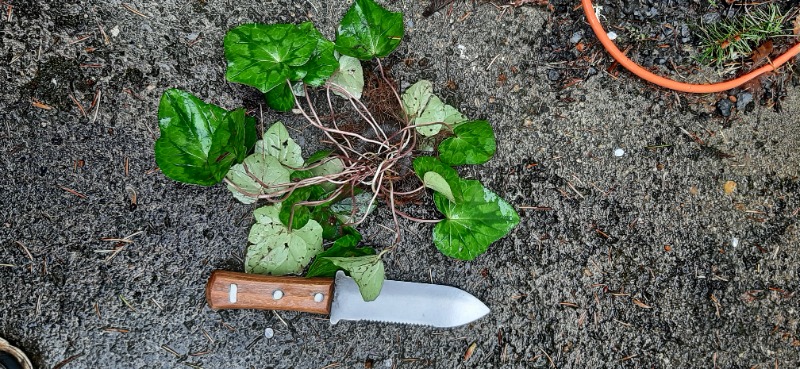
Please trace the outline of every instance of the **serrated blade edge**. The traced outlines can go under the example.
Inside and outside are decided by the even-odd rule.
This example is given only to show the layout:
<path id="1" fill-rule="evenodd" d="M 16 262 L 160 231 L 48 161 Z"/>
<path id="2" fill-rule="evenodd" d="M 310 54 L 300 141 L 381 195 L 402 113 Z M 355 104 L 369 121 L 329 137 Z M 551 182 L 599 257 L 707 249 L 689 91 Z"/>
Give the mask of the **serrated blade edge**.
<path id="1" fill-rule="evenodd" d="M 439 285 L 388 280 L 384 282 L 380 294 L 376 300 L 369 302 L 363 301 L 356 283 L 339 270 L 336 276 L 334 298 L 331 307 L 330 324 L 335 324 L 341 320 L 363 320 L 394 323 L 425 325 L 444 328 L 460 326 L 476 320 L 489 313 L 490 309 L 478 299 L 466 292 L 454 287 Z"/>

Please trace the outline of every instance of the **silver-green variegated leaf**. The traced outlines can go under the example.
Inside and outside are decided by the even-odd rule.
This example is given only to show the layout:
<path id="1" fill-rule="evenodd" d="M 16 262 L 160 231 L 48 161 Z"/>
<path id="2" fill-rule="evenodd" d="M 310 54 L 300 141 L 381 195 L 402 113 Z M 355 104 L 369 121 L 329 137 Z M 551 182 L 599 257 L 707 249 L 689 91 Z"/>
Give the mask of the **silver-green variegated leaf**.
<path id="1" fill-rule="evenodd" d="M 433 123 L 446 123 L 453 126 L 461 122 L 466 121 L 466 118 L 455 108 L 445 103 L 436 96 L 432 96 L 427 105 L 420 115 L 413 122 L 418 132 L 424 136 L 432 136 L 438 134 L 442 128 L 442 124 L 430 124 Z"/>
<path id="2" fill-rule="evenodd" d="M 355 195 L 354 197 L 347 197 L 335 204 L 331 205 L 331 210 L 340 221 L 345 224 L 353 224 L 366 216 L 364 215 L 371 213 L 378 205 L 374 202 L 370 205 L 373 195 L 371 192 L 366 192 L 366 191 Z M 355 198 L 355 206 L 352 204 Z"/>
<path id="3" fill-rule="evenodd" d="M 342 54 L 339 58 L 339 69 L 328 79 L 328 83 L 334 86 L 332 90 L 333 93 L 346 99 L 353 98 L 357 100 L 361 98 L 364 86 L 363 70 L 359 59 Z M 343 89 L 346 93 L 339 91 L 339 89 Z"/>
<path id="4" fill-rule="evenodd" d="M 256 223 L 252 226 L 248 239 L 251 244 L 247 250 L 245 262 L 245 272 L 250 273 L 276 275 L 297 274 L 301 273 L 314 257 L 322 251 L 322 228 L 315 220 L 309 220 L 304 227 L 290 231 L 279 219 L 281 204 L 261 207 L 254 212 Z"/>
<path id="5" fill-rule="evenodd" d="M 327 257 L 326 259 L 347 272 L 357 285 L 364 301 L 373 301 L 379 296 L 385 277 L 385 273 L 384 264 L 381 258 L 381 254 L 376 255 L 372 255 L 352 257 Z"/>
<path id="6" fill-rule="evenodd" d="M 231 182 L 226 185 L 236 199 L 245 204 L 252 204 L 258 200 L 258 196 L 273 192 L 281 188 L 280 184 L 290 184 L 290 179 L 291 171 L 283 166 L 275 157 L 261 153 L 254 153 L 247 157 L 243 163 L 232 166 L 226 175 L 226 179 Z"/>
<path id="7" fill-rule="evenodd" d="M 418 133 L 426 137 L 432 136 L 438 134 L 442 128 L 442 124 L 431 124 L 434 123 L 446 123 L 452 126 L 467 120 L 455 107 L 446 104 L 439 98 L 433 94 L 432 83 L 426 80 L 421 80 L 411 86 L 403 93 L 402 98 L 403 106 L 410 122 L 415 125 Z"/>
<path id="8" fill-rule="evenodd" d="M 292 169 L 301 168 L 304 164 L 301 147 L 291 138 L 285 126 L 280 122 L 275 122 L 264 134 L 261 140 L 256 143 L 255 148 L 255 153 L 263 153 L 278 159 L 280 163 Z"/>
<path id="9" fill-rule="evenodd" d="M 309 171 L 315 176 L 326 176 L 343 172 L 344 164 L 341 159 L 337 158 L 331 158 L 329 159 L 323 159 L 324 161 L 319 165 L 312 167 Z M 321 184 L 323 188 L 327 191 L 331 191 L 335 189 L 337 185 L 333 183 L 326 182 Z"/>
<path id="10" fill-rule="evenodd" d="M 430 99 L 433 95 L 433 90 L 432 83 L 427 80 L 420 80 L 411 86 L 403 93 L 402 98 L 403 106 L 407 115 L 411 121 L 420 115 Z"/>

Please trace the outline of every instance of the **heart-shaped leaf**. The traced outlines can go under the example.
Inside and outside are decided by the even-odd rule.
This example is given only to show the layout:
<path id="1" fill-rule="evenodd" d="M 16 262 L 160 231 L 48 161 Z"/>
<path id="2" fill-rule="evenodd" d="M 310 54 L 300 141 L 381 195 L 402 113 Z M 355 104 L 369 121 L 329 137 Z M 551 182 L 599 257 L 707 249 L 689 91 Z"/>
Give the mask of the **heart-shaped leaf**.
<path id="1" fill-rule="evenodd" d="M 300 69 L 292 71 L 292 68 L 301 66 L 309 62 L 320 41 L 307 32 L 292 24 L 245 24 L 232 29 L 227 33 L 224 39 L 224 46 L 227 63 L 226 77 L 229 81 L 241 83 L 257 88 L 264 94 L 291 79 L 297 80 L 304 77 L 307 71 Z"/>
<path id="2" fill-rule="evenodd" d="M 233 193 L 234 197 L 243 203 L 248 204 L 254 203 L 258 200 L 257 196 L 268 193 L 273 192 L 278 189 L 282 188 L 281 184 L 289 185 L 291 171 L 285 168 L 275 157 L 261 153 L 256 153 L 247 157 L 242 164 L 235 165 L 231 168 L 226 177 L 230 182 L 227 186 L 229 190 Z M 273 186 L 272 189 L 265 188 L 265 186 Z"/>
<path id="3" fill-rule="evenodd" d="M 350 257 L 326 257 L 327 260 L 346 271 L 359 287 L 363 300 L 368 302 L 376 299 L 380 293 L 385 277 L 384 264 L 379 253 L 378 255 L 373 255 Z"/>
<path id="4" fill-rule="evenodd" d="M 302 168 L 304 162 L 302 155 L 302 149 L 290 136 L 285 126 L 280 122 L 275 122 L 264 134 L 261 141 L 257 142 L 255 146 L 255 153 L 263 153 L 274 157 L 278 159 L 280 163 L 292 169 Z"/>
<path id="5" fill-rule="evenodd" d="M 437 208 L 445 215 L 446 219 L 440 222 L 434 227 L 433 236 L 434 244 L 444 255 L 464 260 L 471 260 L 488 250 L 489 245 L 503 237 L 519 223 L 519 218 L 512 206 L 484 187 L 478 180 L 461 180 L 458 186 L 463 198 L 453 202 L 440 193 L 434 193 L 434 201 Z"/>
<path id="6" fill-rule="evenodd" d="M 306 84 L 316 87 L 321 86 L 339 67 L 339 62 L 334 55 L 334 44 L 322 35 L 311 22 L 304 22 L 297 26 L 301 31 L 306 33 L 317 41 L 316 47 L 307 63 L 299 67 L 294 68 L 303 70 L 305 75 L 302 79 Z"/>
<path id="7" fill-rule="evenodd" d="M 443 122 L 454 126 L 466 120 L 466 118 L 452 106 L 446 104 L 439 98 L 433 94 L 432 84 L 426 80 L 421 80 L 408 88 L 402 95 L 402 100 L 404 109 L 411 123 L 417 126 L 416 128 L 419 133 L 426 137 L 432 136 L 438 134 L 442 127 L 442 124 L 430 124 Z"/>
<path id="8" fill-rule="evenodd" d="M 251 244 L 247 250 L 245 262 L 245 271 L 249 273 L 279 275 L 292 274 L 299 274 L 322 249 L 322 229 L 315 221 L 311 220 L 302 228 L 290 231 L 279 219 L 281 204 L 262 207 L 253 212 L 257 222 L 251 229 L 248 240 Z"/>
<path id="9" fill-rule="evenodd" d="M 450 137 L 446 139 L 439 145 L 438 149 L 441 161 L 448 165 L 479 164 L 485 163 L 494 155 L 496 148 L 496 142 L 491 126 L 487 121 L 481 120 L 464 122 L 454 129 L 454 137 Z"/>
<path id="10" fill-rule="evenodd" d="M 360 99 L 362 95 L 364 84 L 363 70 L 359 59 L 345 55 L 341 55 L 339 59 L 339 69 L 332 75 L 328 81 L 329 84 L 335 85 L 335 87 L 343 89 L 346 93 L 341 92 L 336 89 L 332 89 L 333 93 L 347 99 L 351 98 Z"/>
<path id="11" fill-rule="evenodd" d="M 249 148 L 249 139 L 256 135 L 254 119 L 245 115 L 242 109 L 229 112 L 215 105 L 206 103 L 187 92 L 176 89 L 169 89 L 163 93 L 159 106 L 159 127 L 161 135 L 155 144 L 156 162 L 163 173 L 168 177 L 181 182 L 209 186 L 220 182 L 225 176 L 232 164 L 243 160 Z"/>
<path id="12" fill-rule="evenodd" d="M 385 57 L 393 51 L 399 44 L 404 34 L 403 15 L 398 12 L 390 12 L 371 0 L 355 0 L 354 4 L 348 10 L 342 19 L 338 29 L 335 42 L 337 52 L 363 60 L 367 60 L 377 57 Z"/>

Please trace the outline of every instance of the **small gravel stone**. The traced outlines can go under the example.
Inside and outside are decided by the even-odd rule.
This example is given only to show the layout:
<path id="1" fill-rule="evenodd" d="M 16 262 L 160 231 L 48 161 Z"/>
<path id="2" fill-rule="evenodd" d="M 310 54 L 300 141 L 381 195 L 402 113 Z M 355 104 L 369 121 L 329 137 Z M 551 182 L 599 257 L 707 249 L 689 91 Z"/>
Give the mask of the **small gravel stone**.
<path id="1" fill-rule="evenodd" d="M 624 156 L 625 152 L 624 149 L 620 148 L 616 148 L 614 151 L 614 155 L 617 157 L 619 157 Z"/>
<path id="2" fill-rule="evenodd" d="M 582 40 L 583 35 L 582 31 L 577 31 L 579 32 L 575 32 L 570 39 L 570 41 L 572 44 L 576 44 Z"/>
<path id="3" fill-rule="evenodd" d="M 747 107 L 753 100 L 753 96 L 751 93 L 747 92 L 740 92 L 740 93 L 736 95 L 737 99 L 736 104 L 736 109 L 740 111 L 745 111 Z"/>
<path id="4" fill-rule="evenodd" d="M 264 337 L 268 339 L 273 338 L 274 336 L 274 331 L 273 329 L 268 327 L 268 328 L 265 329 L 264 333 Z"/>
<path id="5" fill-rule="evenodd" d="M 729 117 L 731 114 L 732 109 L 734 105 L 734 103 L 730 101 L 727 97 L 725 97 L 720 100 L 716 103 L 717 111 L 724 117 Z"/>
<path id="6" fill-rule="evenodd" d="M 686 24 L 682 24 L 681 27 L 680 31 L 680 35 L 683 37 L 689 37 L 691 36 L 691 32 L 689 26 Z"/>
<path id="7" fill-rule="evenodd" d="M 552 69 L 547 72 L 548 79 L 551 81 L 555 81 L 554 82 L 559 80 L 561 76 L 559 71 Z"/>
<path id="8" fill-rule="evenodd" d="M 721 17 L 719 13 L 715 12 L 711 12 L 705 14 L 701 17 L 702 23 L 708 24 L 712 24 L 717 22 L 721 20 Z"/>

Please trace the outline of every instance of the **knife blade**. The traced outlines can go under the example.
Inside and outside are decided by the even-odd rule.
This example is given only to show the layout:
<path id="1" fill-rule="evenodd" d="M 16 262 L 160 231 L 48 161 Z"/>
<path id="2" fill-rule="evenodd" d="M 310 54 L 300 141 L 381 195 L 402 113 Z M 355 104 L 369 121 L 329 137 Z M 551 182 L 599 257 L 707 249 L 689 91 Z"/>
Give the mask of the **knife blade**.
<path id="1" fill-rule="evenodd" d="M 331 325 L 343 320 L 359 321 L 361 320 L 394 323 L 425 325 L 442 328 L 457 327 L 474 321 L 489 313 L 490 309 L 471 294 L 454 287 L 431 284 L 386 280 L 377 299 L 370 302 L 363 301 L 356 283 L 339 270 L 334 278 L 314 278 L 267 276 L 219 270 L 212 272 L 206 286 L 206 301 L 213 310 L 228 309 L 252 309 L 297 311 L 330 315 Z"/>

